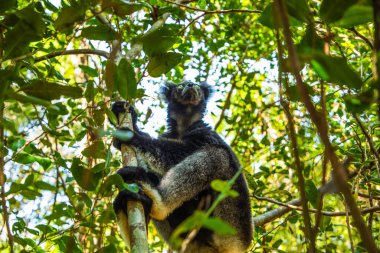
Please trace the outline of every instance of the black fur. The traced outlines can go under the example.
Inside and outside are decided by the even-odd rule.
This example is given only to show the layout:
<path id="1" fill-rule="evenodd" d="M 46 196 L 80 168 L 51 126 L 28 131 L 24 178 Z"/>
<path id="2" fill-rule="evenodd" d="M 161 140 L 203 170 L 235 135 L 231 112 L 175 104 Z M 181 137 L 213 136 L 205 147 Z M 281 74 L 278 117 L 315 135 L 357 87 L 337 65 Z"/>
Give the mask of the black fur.
<path id="1" fill-rule="evenodd" d="M 235 155 L 229 146 L 202 119 L 206 110 L 207 101 L 212 91 L 206 83 L 199 84 L 186 82 L 178 85 L 169 84 L 162 88 L 162 94 L 168 104 L 168 131 L 159 138 L 155 139 L 140 131 L 136 126 L 137 114 L 131 109 L 134 122 L 134 137 L 125 143 L 136 149 L 138 160 L 143 169 L 127 172 L 128 168 L 123 168 L 118 172 L 127 181 L 136 181 L 143 187 L 145 195 L 152 199 L 152 206 L 151 217 L 160 234 L 168 241 L 171 233 L 180 223 L 198 209 L 206 209 L 210 206 L 204 204 L 206 198 L 213 200 L 218 194 L 211 189 L 210 184 L 214 179 L 229 180 L 239 171 L 240 165 Z M 213 216 L 218 217 L 236 228 L 237 233 L 233 236 L 220 236 L 207 229 L 201 229 L 198 234 L 188 246 L 186 252 L 242 252 L 247 249 L 252 239 L 251 210 L 247 186 L 244 178 L 241 174 L 232 188 L 240 194 L 237 198 L 228 198 L 222 201 L 214 211 Z M 118 114 L 124 106 L 122 102 L 113 105 L 113 111 Z M 148 177 L 149 172 L 158 178 L 157 185 Z M 115 146 L 119 148 L 122 141 L 116 139 Z"/>

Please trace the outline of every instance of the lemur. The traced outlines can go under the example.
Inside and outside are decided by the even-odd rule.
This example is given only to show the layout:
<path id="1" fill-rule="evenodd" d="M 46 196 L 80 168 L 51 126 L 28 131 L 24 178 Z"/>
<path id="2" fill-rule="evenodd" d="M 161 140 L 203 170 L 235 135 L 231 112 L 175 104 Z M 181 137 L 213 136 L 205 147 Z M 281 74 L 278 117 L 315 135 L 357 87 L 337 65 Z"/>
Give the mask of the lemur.
<path id="1" fill-rule="evenodd" d="M 125 216 L 126 205 L 129 199 L 137 199 L 144 203 L 145 211 L 152 220 L 156 228 L 167 243 L 174 229 L 198 209 L 206 209 L 210 206 L 205 199 L 214 200 L 218 193 L 209 186 L 214 179 L 229 180 L 240 170 L 239 161 L 232 150 L 215 131 L 210 128 L 203 120 L 208 100 L 212 91 L 211 87 L 205 83 L 198 84 L 187 81 L 180 84 L 167 84 L 163 86 L 161 92 L 167 104 L 167 131 L 158 138 L 152 138 L 147 134 L 140 131 L 136 124 L 137 120 L 137 115 L 133 107 L 130 108 L 134 130 L 132 139 L 125 141 L 118 139 L 114 140 L 114 146 L 120 150 L 121 144 L 127 144 L 136 151 L 139 167 L 124 167 L 117 172 L 127 182 L 136 182 L 141 188 L 141 193 L 134 193 L 126 190 L 120 191 L 114 202 L 114 209 L 118 217 Z M 236 234 L 228 236 L 222 236 L 205 228 L 201 228 L 196 236 L 187 246 L 186 253 L 241 253 L 246 251 L 252 241 L 252 227 L 250 199 L 246 182 L 242 173 L 234 183 L 232 189 L 238 192 L 239 196 L 235 198 L 229 197 L 223 200 L 212 213 L 212 217 L 218 217 L 236 229 Z M 125 111 L 125 102 L 115 102 L 112 109 L 116 116 Z"/>

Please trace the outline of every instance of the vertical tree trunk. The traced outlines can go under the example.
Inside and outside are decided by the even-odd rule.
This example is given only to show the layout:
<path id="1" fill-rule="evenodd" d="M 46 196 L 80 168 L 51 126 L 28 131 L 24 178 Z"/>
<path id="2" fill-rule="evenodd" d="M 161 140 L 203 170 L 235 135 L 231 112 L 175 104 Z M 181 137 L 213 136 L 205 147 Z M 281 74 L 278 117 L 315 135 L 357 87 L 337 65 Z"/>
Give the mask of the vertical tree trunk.
<path id="1" fill-rule="evenodd" d="M 142 204 L 138 201 L 129 201 L 127 205 L 127 224 L 125 224 L 125 221 L 119 221 L 119 226 L 128 226 L 127 228 L 123 227 L 119 228 L 127 233 L 130 240 L 130 248 L 132 253 L 148 253 L 147 232 L 147 225 L 145 220 L 144 209 Z M 127 145 L 122 145 L 121 148 L 123 164 L 125 166 L 138 166 L 136 155 L 134 149 Z M 133 126 L 130 113 L 120 114 L 119 118 L 120 126 L 121 128 L 127 127 L 133 130 Z M 124 218 L 119 216 L 122 220 Z"/>

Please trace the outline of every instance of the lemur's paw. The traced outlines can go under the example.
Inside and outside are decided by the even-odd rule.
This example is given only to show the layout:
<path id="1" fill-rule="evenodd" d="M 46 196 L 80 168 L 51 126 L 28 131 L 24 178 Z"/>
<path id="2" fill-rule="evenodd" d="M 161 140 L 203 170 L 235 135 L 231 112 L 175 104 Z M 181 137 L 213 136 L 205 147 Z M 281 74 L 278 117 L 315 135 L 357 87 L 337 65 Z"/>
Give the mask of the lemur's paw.
<path id="1" fill-rule="evenodd" d="M 136 201 L 136 200 L 141 202 L 144 208 L 144 212 L 146 216 L 146 218 L 148 218 L 151 211 L 152 204 L 152 200 L 148 197 L 140 190 L 138 193 L 132 192 L 128 190 L 124 190 L 119 192 L 113 203 L 113 207 L 116 214 L 117 214 L 121 211 L 125 212 L 126 214 L 127 208 L 127 203 L 130 201 Z"/>
<path id="2" fill-rule="evenodd" d="M 157 175 L 153 172 L 149 172 L 144 169 L 141 167 L 129 166 L 125 166 L 117 171 L 117 175 L 118 174 L 122 177 L 125 182 L 130 182 L 147 183 L 153 186 L 155 186 L 159 183 L 159 179 Z"/>
<path id="3" fill-rule="evenodd" d="M 132 118 L 132 122 L 135 127 L 137 120 L 137 116 L 138 116 L 134 108 L 129 102 L 123 101 L 117 101 L 112 104 L 112 108 L 111 109 L 117 118 L 118 120 L 119 118 L 120 113 L 125 113 L 127 110 L 128 108 L 128 112 L 131 113 Z"/>

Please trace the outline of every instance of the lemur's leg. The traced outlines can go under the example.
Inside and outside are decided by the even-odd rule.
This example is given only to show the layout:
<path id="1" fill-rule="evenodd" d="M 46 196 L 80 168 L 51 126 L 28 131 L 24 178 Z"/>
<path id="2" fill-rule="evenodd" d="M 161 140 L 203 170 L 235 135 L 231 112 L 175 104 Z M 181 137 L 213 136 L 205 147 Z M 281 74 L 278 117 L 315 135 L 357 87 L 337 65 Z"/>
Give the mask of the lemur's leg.
<path id="1" fill-rule="evenodd" d="M 163 220 L 173 211 L 187 201 L 195 197 L 202 191 L 209 187 L 212 180 L 219 178 L 225 180 L 229 179 L 234 173 L 231 168 L 227 152 L 223 149 L 215 147 L 208 147 L 196 152 L 185 159 L 181 162 L 170 169 L 160 181 L 160 183 L 155 187 L 148 183 L 140 182 L 145 195 L 152 199 L 152 204 L 151 217 L 157 220 Z"/>

